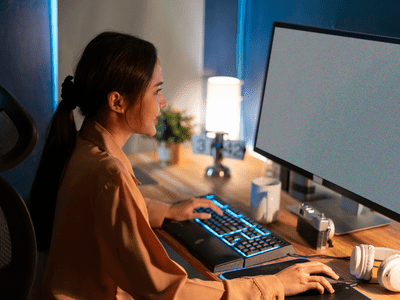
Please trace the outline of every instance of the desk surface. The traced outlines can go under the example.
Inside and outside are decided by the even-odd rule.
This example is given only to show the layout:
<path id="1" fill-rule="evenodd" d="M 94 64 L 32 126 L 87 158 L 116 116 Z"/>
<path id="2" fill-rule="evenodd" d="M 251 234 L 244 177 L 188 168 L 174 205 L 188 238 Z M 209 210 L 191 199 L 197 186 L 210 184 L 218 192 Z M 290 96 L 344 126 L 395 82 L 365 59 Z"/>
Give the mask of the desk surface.
<path id="1" fill-rule="evenodd" d="M 140 186 L 141 193 L 146 197 L 171 203 L 184 199 L 209 193 L 216 193 L 223 199 L 235 207 L 249 214 L 250 200 L 251 180 L 261 175 L 263 164 L 260 160 L 246 154 L 244 161 L 230 159 L 226 159 L 222 162 L 231 169 L 231 179 L 215 178 L 211 179 L 204 176 L 206 168 L 213 164 L 212 156 L 194 155 L 189 148 L 183 150 L 182 160 L 180 164 L 166 167 L 161 167 L 156 153 L 140 153 L 128 156 L 134 166 L 139 168 L 158 181 L 157 185 L 146 185 Z M 400 249 L 400 223 L 393 221 L 391 225 L 334 237 L 333 241 L 334 247 L 325 250 L 317 251 L 309 247 L 307 243 L 296 233 L 297 217 L 285 209 L 288 205 L 298 204 L 297 201 L 283 192 L 281 198 L 281 208 L 278 221 L 267 225 L 269 229 L 291 242 L 295 248 L 298 254 L 306 256 L 320 254 L 339 257 L 350 256 L 354 246 L 361 244 L 370 244 L 376 246 Z M 155 232 L 170 246 L 207 278 L 211 280 L 220 280 L 218 277 L 219 273 L 212 273 L 200 262 L 187 251 L 188 250 L 161 228 Z M 376 261 L 371 282 L 376 284 L 366 284 L 360 285 L 356 288 L 373 299 L 400 299 L 400 295 L 386 290 L 379 285 L 376 278 L 377 270 L 380 263 Z M 346 280 L 353 280 L 354 278 L 349 271 L 349 260 L 311 258 L 311 260 L 325 263 Z"/>

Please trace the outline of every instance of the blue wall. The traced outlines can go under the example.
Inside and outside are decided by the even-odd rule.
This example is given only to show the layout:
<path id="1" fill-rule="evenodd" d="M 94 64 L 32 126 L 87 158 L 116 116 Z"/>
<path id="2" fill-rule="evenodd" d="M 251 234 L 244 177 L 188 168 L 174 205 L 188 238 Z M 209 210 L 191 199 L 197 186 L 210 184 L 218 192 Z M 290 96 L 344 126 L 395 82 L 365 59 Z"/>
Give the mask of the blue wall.
<path id="1" fill-rule="evenodd" d="M 236 77 L 237 72 L 235 63 L 236 53 L 237 10 L 237 0 L 206 0 L 205 5 L 205 31 L 204 46 L 205 50 L 204 57 L 204 73 L 209 76 L 223 75 Z"/>
<path id="2" fill-rule="evenodd" d="M 282 0 L 278 1 L 270 0 L 206 0 L 204 66 L 206 74 L 234 76 L 238 76 L 244 78 L 243 96 L 244 137 L 249 145 L 253 145 L 266 64 L 273 21 L 279 21 L 314 26 L 354 31 L 396 37 L 400 37 L 400 0 L 388 0 L 384 1 L 374 0 Z M 245 18 L 241 20 L 245 25 L 244 41 L 237 41 L 237 26 L 241 24 L 237 20 L 237 7 L 244 2 Z M 244 42 L 243 65 L 243 74 L 237 74 L 237 68 L 236 64 L 237 58 L 236 46 L 237 42 Z"/>
<path id="3" fill-rule="evenodd" d="M 45 132 L 53 112 L 53 84 L 51 62 L 50 27 L 49 14 L 49 0 L 20 0 L 18 1 L 0 1 L 0 84 L 14 95 L 22 106 L 27 110 L 34 120 L 39 132 L 39 140 L 33 152 L 24 162 L 14 169 L 0 174 L 17 189 L 26 202 L 28 198 L 31 185 L 36 171 L 44 141 Z"/>

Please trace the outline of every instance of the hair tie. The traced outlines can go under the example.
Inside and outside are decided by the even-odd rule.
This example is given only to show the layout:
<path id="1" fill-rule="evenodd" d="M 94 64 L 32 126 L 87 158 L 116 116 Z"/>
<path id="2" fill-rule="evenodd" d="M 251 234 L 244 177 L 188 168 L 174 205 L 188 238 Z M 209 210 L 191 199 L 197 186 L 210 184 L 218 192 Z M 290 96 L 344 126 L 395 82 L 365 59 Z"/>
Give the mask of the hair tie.
<path id="1" fill-rule="evenodd" d="M 74 110 L 77 106 L 76 102 L 76 98 L 74 88 L 74 84 L 72 80 L 75 77 L 68 75 L 70 76 L 67 76 L 62 84 L 61 94 L 62 102 L 64 102 L 67 108 L 71 110 Z"/>

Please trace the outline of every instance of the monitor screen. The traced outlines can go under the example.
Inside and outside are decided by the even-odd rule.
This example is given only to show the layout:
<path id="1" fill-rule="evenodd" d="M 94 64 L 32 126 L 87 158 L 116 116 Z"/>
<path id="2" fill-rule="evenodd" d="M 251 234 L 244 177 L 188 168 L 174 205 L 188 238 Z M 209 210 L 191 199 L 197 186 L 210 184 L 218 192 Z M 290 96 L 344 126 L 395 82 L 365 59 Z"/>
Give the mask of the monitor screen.
<path id="1" fill-rule="evenodd" d="M 280 23 L 274 23 L 261 103 L 254 148 L 257 152 L 310 179 L 395 220 L 400 221 L 400 43 L 399 39 Z"/>

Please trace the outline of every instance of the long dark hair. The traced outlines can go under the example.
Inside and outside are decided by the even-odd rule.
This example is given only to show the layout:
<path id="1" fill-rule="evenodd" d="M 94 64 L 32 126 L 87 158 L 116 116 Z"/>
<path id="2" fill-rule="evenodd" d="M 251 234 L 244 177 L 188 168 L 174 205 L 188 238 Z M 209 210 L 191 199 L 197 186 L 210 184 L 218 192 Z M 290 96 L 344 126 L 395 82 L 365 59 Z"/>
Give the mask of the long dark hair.
<path id="1" fill-rule="evenodd" d="M 96 114 L 107 102 L 107 95 L 111 92 L 116 91 L 130 100 L 130 106 L 141 100 L 150 83 L 157 60 L 157 52 L 153 44 L 133 36 L 114 32 L 104 32 L 95 37 L 86 47 L 76 67 L 74 77 L 68 76 L 62 85 L 61 96 L 62 100 L 59 104 L 51 120 L 39 166 L 30 192 L 30 210 L 35 229 L 39 251 L 47 250 L 50 245 L 58 188 L 62 178 L 63 171 L 71 155 L 75 145 L 77 135 L 73 111 L 74 107 L 79 107 L 82 115 L 88 118 L 93 118 Z"/>

